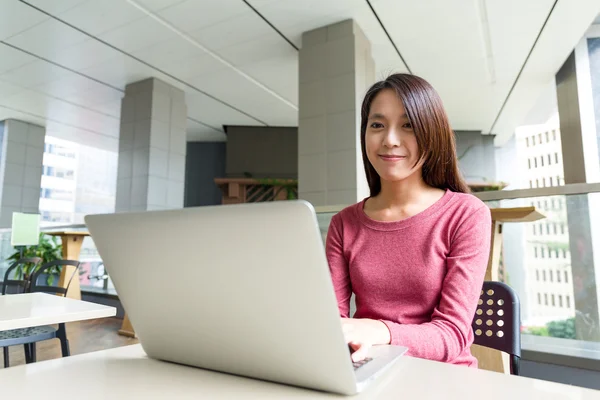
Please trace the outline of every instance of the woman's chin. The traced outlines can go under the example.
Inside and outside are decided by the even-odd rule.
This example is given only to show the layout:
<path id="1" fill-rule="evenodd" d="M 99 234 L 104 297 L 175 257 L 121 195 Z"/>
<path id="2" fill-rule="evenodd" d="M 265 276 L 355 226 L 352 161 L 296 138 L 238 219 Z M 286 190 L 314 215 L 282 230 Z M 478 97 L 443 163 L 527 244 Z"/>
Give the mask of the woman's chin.
<path id="1" fill-rule="evenodd" d="M 412 174 L 410 173 L 384 173 L 382 174 L 380 173 L 381 180 L 384 181 L 392 183 L 399 183 L 407 180 Z"/>

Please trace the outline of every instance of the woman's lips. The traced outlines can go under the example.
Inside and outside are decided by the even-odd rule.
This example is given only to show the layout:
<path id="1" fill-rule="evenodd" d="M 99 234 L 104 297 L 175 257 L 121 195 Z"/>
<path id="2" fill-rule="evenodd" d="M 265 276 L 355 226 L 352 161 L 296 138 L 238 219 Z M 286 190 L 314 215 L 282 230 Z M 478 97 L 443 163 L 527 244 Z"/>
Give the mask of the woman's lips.
<path id="1" fill-rule="evenodd" d="M 400 161 L 405 159 L 406 157 L 407 156 L 392 155 L 388 155 L 380 154 L 379 156 L 383 161 L 394 162 Z"/>

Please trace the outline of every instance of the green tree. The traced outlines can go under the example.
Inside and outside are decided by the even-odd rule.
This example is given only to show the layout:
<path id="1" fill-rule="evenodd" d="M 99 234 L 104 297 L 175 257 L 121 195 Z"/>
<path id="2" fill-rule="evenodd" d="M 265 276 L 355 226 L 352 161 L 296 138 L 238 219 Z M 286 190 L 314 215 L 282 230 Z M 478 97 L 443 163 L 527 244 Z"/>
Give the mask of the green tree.
<path id="1" fill-rule="evenodd" d="M 575 318 L 570 318 L 566 320 L 556 321 L 552 321 L 547 324 L 547 328 L 549 336 L 559 338 L 574 339 L 576 338 L 575 331 Z"/>

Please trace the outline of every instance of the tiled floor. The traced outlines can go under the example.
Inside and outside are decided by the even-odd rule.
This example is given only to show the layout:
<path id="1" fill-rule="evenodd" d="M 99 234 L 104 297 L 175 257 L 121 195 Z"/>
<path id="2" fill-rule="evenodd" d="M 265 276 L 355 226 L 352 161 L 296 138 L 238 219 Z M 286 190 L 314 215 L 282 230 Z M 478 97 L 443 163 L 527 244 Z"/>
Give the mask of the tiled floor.
<path id="1" fill-rule="evenodd" d="M 71 355 L 81 354 L 96 351 L 139 343 L 137 339 L 120 336 L 117 332 L 121 325 L 122 320 L 117 318 L 104 318 L 102 319 L 68 323 L 67 326 L 67 334 L 70 345 Z M 57 339 L 37 343 L 37 361 L 52 359 L 61 357 L 60 344 Z M 10 367 L 20 365 L 25 363 L 23 346 L 14 346 L 10 348 Z M 0 369 L 3 368 L 2 355 L 0 351 Z"/>

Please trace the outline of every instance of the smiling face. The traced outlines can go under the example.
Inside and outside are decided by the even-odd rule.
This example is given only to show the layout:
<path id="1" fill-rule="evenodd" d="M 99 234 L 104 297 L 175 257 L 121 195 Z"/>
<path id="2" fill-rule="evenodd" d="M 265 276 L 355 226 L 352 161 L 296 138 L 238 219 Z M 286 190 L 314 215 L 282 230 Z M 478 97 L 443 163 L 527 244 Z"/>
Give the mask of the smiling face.
<path id="1" fill-rule="evenodd" d="M 411 124 L 406 114 L 403 103 L 392 89 L 382 89 L 372 101 L 368 115 L 365 136 L 365 146 L 367 158 L 383 182 L 395 182 L 403 180 L 418 172 L 420 177 L 423 162 L 420 158 L 419 146 Z"/>

